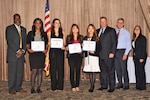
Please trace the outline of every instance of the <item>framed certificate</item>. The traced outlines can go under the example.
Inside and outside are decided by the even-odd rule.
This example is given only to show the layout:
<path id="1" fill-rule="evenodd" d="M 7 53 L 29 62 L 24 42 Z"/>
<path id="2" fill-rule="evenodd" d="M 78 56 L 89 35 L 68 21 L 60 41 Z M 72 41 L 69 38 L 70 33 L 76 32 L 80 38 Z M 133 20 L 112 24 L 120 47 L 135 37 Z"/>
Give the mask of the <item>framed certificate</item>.
<path id="1" fill-rule="evenodd" d="M 94 41 L 83 41 L 83 50 L 86 51 L 95 51 L 96 46 L 96 42 Z"/>
<path id="2" fill-rule="evenodd" d="M 69 51 L 70 54 L 79 53 L 81 52 L 81 47 L 80 43 L 75 43 L 77 44 L 70 44 L 68 45 Z"/>
<path id="3" fill-rule="evenodd" d="M 61 38 L 51 38 L 51 48 L 62 48 L 63 46 L 63 39 Z"/>
<path id="4" fill-rule="evenodd" d="M 45 49 L 45 42 L 43 41 L 31 41 L 31 49 L 37 52 L 44 51 Z"/>

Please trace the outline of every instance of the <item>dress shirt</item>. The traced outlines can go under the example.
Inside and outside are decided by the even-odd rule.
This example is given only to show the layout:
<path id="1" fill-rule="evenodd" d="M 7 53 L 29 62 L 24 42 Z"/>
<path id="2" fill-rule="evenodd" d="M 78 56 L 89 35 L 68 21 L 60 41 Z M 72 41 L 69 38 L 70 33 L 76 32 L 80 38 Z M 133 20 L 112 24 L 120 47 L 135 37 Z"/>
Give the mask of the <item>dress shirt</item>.
<path id="1" fill-rule="evenodd" d="M 102 28 L 101 28 L 98 35 L 100 38 L 102 31 L 102 29 L 104 34 L 104 32 L 106 28 L 106 27 Z"/>
<path id="2" fill-rule="evenodd" d="M 118 40 L 117 49 L 125 49 L 125 53 L 127 56 L 131 49 L 131 39 L 130 34 L 126 29 L 122 28 L 121 29 L 116 29 L 116 34 L 118 34 L 119 30 L 120 30 L 119 37 L 118 35 Z"/>

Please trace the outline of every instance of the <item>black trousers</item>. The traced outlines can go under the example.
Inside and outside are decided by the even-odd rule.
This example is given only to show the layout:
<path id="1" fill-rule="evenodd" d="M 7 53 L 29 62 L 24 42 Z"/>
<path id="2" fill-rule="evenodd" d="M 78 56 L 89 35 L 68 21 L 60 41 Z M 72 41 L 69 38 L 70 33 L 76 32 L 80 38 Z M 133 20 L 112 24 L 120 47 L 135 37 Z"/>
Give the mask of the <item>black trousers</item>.
<path id="1" fill-rule="evenodd" d="M 71 86 L 72 88 L 79 87 L 80 79 L 80 73 L 82 61 L 82 58 L 80 54 L 74 54 L 70 55 L 70 57 L 68 59 L 69 64 L 70 68 L 70 78 Z"/>
<path id="2" fill-rule="evenodd" d="M 100 77 L 100 83 L 102 88 L 108 88 L 108 84 L 110 89 L 115 89 L 115 72 L 114 63 L 114 59 L 100 59 L 100 70 L 101 68 Z"/>
<path id="3" fill-rule="evenodd" d="M 64 84 L 64 52 L 61 50 L 54 50 L 56 51 L 51 51 L 50 56 L 50 69 L 51 83 L 51 89 L 54 90 L 63 90 Z"/>
<path id="4" fill-rule="evenodd" d="M 141 89 L 145 90 L 146 88 L 146 81 L 145 68 L 146 58 L 142 64 L 141 62 L 140 64 L 139 59 L 134 59 L 135 69 L 136 83 L 136 87 L 137 89 Z"/>
<path id="5" fill-rule="evenodd" d="M 9 92 L 12 91 L 18 91 L 22 89 L 22 85 L 24 70 L 24 60 L 23 60 L 19 58 L 20 59 L 15 60 L 17 61 L 10 62 L 12 61 L 8 62 L 8 82 Z"/>
<path id="6" fill-rule="evenodd" d="M 122 86 L 127 87 L 129 86 L 129 78 L 127 68 L 127 60 L 122 60 L 122 58 L 125 52 L 125 50 L 117 50 L 115 58 L 115 68 L 117 76 L 118 82 L 119 82 L 118 86 Z M 123 85 L 122 78 L 124 80 L 124 84 Z"/>

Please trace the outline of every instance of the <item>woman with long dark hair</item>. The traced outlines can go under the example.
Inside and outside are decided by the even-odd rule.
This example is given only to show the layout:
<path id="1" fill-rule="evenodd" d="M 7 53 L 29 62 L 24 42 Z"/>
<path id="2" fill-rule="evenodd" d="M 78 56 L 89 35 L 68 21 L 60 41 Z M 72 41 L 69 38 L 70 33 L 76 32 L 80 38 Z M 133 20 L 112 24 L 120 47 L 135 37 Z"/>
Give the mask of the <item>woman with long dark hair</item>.
<path id="1" fill-rule="evenodd" d="M 135 66 L 135 70 L 136 82 L 136 89 L 141 90 L 146 90 L 146 80 L 145 69 L 145 65 L 147 57 L 146 46 L 146 38 L 143 34 L 142 36 L 142 31 L 140 26 L 138 25 L 136 25 L 133 32 L 133 40 L 132 44 L 133 50 L 133 58 Z"/>
<path id="2" fill-rule="evenodd" d="M 27 38 L 27 43 L 26 47 L 28 52 L 29 52 L 29 59 L 30 63 L 31 75 L 31 93 L 42 93 L 41 89 L 39 88 L 41 88 L 42 78 L 42 73 L 44 66 L 45 59 L 45 55 L 47 51 L 47 46 L 48 40 L 47 35 L 44 31 L 43 27 L 43 23 L 41 19 L 40 18 L 36 18 L 33 23 L 32 30 L 28 33 Z M 32 50 L 31 46 L 31 42 L 33 41 L 44 41 L 45 45 L 45 50 L 40 52 L 35 52 L 37 51 Z M 37 89 L 35 92 L 35 80 L 37 76 Z"/>
<path id="3" fill-rule="evenodd" d="M 51 83 L 51 87 L 52 91 L 57 92 L 61 91 L 62 89 L 63 91 L 64 83 L 64 53 L 65 47 L 64 47 L 66 43 L 64 42 L 66 42 L 65 37 L 66 39 L 65 34 L 63 30 L 61 25 L 61 21 L 59 19 L 55 18 L 52 22 L 52 29 L 49 39 L 50 37 L 50 40 L 53 38 L 62 39 L 63 39 L 63 47 L 61 48 L 51 48 L 50 51 L 49 55 L 50 59 L 50 69 Z M 51 45 L 51 41 L 50 41 L 50 45 Z"/>
<path id="4" fill-rule="evenodd" d="M 99 37 L 97 35 L 96 29 L 94 25 L 93 24 L 89 24 L 87 28 L 87 33 L 85 37 L 84 36 L 84 40 L 89 41 L 94 41 L 96 42 L 95 51 L 87 51 L 85 52 L 84 50 L 85 54 L 85 60 L 84 67 L 83 71 L 88 73 L 89 74 L 90 82 L 90 87 L 89 92 L 93 92 L 94 90 L 94 86 L 96 77 L 96 73 L 99 72 L 100 72 L 99 62 L 97 61 L 99 61 L 98 57 L 99 53 L 97 52 L 102 48 L 98 46 L 99 41 Z M 88 62 L 93 62 L 92 65 Z M 93 58 L 90 58 L 91 57 Z"/>
<path id="5" fill-rule="evenodd" d="M 79 53 L 69 54 L 69 51 L 67 54 L 67 55 L 70 68 L 70 79 L 72 90 L 73 91 L 79 91 L 80 73 L 80 72 L 82 61 L 82 52 Z M 77 24 L 73 24 L 71 27 L 71 29 L 70 33 L 67 37 L 67 47 L 66 47 L 68 51 L 68 47 L 69 44 L 73 44 L 80 43 L 82 45 L 83 40 L 83 36 L 81 34 L 80 36 L 79 29 L 79 28 Z M 77 79 L 74 79 L 74 75 L 76 75 L 75 78 Z"/>

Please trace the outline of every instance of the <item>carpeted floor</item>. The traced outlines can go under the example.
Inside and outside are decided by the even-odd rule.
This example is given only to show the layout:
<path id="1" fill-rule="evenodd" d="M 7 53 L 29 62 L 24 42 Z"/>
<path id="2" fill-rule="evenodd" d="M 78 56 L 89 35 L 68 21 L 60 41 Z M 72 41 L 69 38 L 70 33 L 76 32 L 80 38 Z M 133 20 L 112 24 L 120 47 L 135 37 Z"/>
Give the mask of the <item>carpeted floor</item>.
<path id="1" fill-rule="evenodd" d="M 23 82 L 23 87 L 26 91 L 27 89 L 27 93 L 18 93 L 15 95 L 10 95 L 8 92 L 7 82 L 0 82 L 0 100 L 150 100 L 150 84 L 147 84 L 147 90 L 142 91 L 136 90 L 135 89 L 135 84 L 130 84 L 130 89 L 128 90 L 121 90 L 123 89 L 116 90 L 112 93 L 108 93 L 107 90 L 101 91 L 97 90 L 99 87 L 99 81 L 96 81 L 95 88 L 94 92 L 93 93 L 89 93 L 88 90 L 90 85 L 88 80 L 86 81 L 81 81 L 80 87 L 80 91 L 78 92 L 72 92 L 71 90 L 69 81 L 65 81 L 64 87 L 64 91 L 56 93 L 46 89 L 50 87 L 50 81 L 44 81 L 41 88 L 43 92 L 44 93 L 38 94 L 31 94 L 30 91 L 30 82 Z"/>

